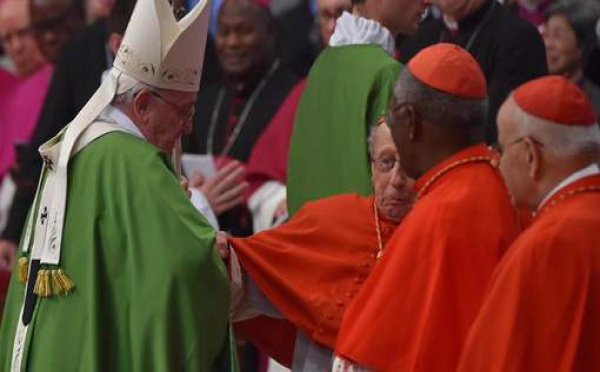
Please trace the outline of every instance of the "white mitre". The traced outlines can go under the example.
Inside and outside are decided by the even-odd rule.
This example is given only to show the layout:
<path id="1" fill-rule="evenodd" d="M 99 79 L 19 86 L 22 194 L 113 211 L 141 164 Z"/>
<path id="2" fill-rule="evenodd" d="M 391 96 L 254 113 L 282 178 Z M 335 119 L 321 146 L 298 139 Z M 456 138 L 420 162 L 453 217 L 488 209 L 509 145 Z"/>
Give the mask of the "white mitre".
<path id="1" fill-rule="evenodd" d="M 60 134 L 40 147 L 40 151 L 45 161 L 42 178 L 46 174 L 46 181 L 43 190 L 39 190 L 34 205 L 39 202 L 38 217 L 36 222 L 31 216 L 27 226 L 23 246 L 25 254 L 30 247 L 33 236 L 32 259 L 40 259 L 43 265 L 58 269 L 63 231 L 67 191 L 67 171 L 70 158 L 85 145 L 106 132 L 106 125 L 95 121 L 117 94 L 127 91 L 137 82 L 161 89 L 189 92 L 197 92 L 199 87 L 210 13 L 209 0 L 201 0 L 182 20 L 176 20 L 167 0 L 138 0 L 112 68 L 104 81 L 92 97 L 75 118 Z M 35 234 L 32 233 L 35 225 Z"/>

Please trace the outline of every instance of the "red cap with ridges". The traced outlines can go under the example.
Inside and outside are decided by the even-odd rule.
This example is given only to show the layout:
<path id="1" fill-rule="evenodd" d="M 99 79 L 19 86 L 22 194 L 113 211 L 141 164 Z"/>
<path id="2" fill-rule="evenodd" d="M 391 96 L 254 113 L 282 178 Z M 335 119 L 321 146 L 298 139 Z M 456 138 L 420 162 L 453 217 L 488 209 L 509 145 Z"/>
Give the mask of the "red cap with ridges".
<path id="1" fill-rule="evenodd" d="M 408 67 L 415 77 L 423 83 L 442 92 L 461 97 L 477 99 L 482 99 L 486 97 L 487 93 L 487 86 L 485 78 L 477 61 L 464 49 L 454 44 L 444 43 L 439 43 L 424 49 L 412 58 L 408 63 Z"/>
<path id="2" fill-rule="evenodd" d="M 543 77 L 527 82 L 516 89 L 513 93 L 513 99 L 518 106 L 524 111 L 533 116 L 553 122 L 565 125 L 591 125 L 596 123 L 596 115 L 593 107 L 590 101 L 582 90 L 574 83 L 562 76 L 553 75 Z"/>

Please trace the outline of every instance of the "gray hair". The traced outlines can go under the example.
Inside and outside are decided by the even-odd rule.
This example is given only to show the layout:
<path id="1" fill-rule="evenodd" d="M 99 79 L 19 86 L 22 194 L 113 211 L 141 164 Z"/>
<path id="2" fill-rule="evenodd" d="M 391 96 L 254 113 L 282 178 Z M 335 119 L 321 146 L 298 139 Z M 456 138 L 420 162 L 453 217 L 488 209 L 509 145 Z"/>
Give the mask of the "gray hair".
<path id="1" fill-rule="evenodd" d="M 474 99 L 455 96 L 435 89 L 424 84 L 415 77 L 409 68 L 403 68 L 394 87 L 394 96 L 397 103 L 409 103 L 415 105 L 422 117 L 433 124 L 445 127 L 449 130 L 461 135 L 468 135 L 470 139 L 483 140 L 487 115 L 487 98 L 481 99 Z"/>
<path id="2" fill-rule="evenodd" d="M 112 103 L 119 105 L 128 105 L 132 104 L 134 98 L 137 93 L 141 90 L 147 87 L 145 84 L 135 81 L 133 85 L 129 87 L 123 92 L 117 93 L 113 99 Z"/>
<path id="3" fill-rule="evenodd" d="M 515 130 L 516 138 L 531 136 L 543 144 L 545 153 L 556 158 L 565 158 L 594 153 L 598 156 L 600 153 L 600 128 L 598 124 L 581 126 L 568 126 L 558 123 L 538 118 L 529 114 L 520 108 L 513 100 L 512 109 L 513 120 L 517 123 Z"/>

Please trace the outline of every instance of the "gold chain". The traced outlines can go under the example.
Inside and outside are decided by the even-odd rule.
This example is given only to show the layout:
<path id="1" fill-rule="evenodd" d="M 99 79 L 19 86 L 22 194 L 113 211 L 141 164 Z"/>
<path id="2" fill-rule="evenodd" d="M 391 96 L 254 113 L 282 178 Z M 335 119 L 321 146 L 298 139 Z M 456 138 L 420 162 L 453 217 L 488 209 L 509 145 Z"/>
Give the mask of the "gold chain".
<path id="1" fill-rule="evenodd" d="M 488 162 L 492 167 L 497 168 L 497 160 L 490 156 L 476 156 L 474 157 L 466 158 L 450 164 L 438 172 L 427 181 L 418 193 L 416 200 L 418 200 L 426 193 L 433 183 L 437 181 L 440 177 L 444 175 L 451 170 L 458 167 L 466 164 L 482 162 Z"/>
<path id="2" fill-rule="evenodd" d="M 539 215 L 544 212 L 553 207 L 560 202 L 564 200 L 569 197 L 582 193 L 587 192 L 600 191 L 600 186 L 595 185 L 591 186 L 584 186 L 576 188 L 564 193 L 560 194 L 555 198 L 550 200 L 549 202 L 544 205 L 538 214 Z"/>
<path id="3" fill-rule="evenodd" d="M 377 207 L 375 199 L 373 203 L 376 233 L 378 242 L 378 251 L 376 257 L 378 259 L 382 256 L 383 252 L 383 246 L 380 227 L 378 210 Z"/>

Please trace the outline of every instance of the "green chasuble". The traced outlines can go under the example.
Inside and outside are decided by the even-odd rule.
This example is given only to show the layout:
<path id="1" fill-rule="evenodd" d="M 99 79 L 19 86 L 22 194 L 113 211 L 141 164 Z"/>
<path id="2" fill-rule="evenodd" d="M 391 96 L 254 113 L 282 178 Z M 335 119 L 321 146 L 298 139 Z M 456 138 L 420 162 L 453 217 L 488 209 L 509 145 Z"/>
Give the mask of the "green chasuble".
<path id="1" fill-rule="evenodd" d="M 22 370 L 37 371 L 213 371 L 218 360 L 229 348 L 228 325 L 230 293 L 226 268 L 213 249 L 214 231 L 190 202 L 173 173 L 169 160 L 148 142 L 123 132 L 111 132 L 95 140 L 75 155 L 69 164 L 68 195 L 60 265 L 76 285 L 74 291 L 65 297 L 37 298 L 25 343 Z M 10 284 L 6 311 L 0 334 L 0 370 L 9 372 L 17 324 L 23 302 L 24 286 L 14 274 Z"/>
<path id="2" fill-rule="evenodd" d="M 322 52 L 310 71 L 304 91 L 298 107 L 290 146 L 287 178 L 289 211 L 293 215 L 305 202 L 341 193 L 359 193 L 365 195 L 372 194 L 367 144 L 368 130 L 369 126 L 375 124 L 385 112 L 401 65 L 377 44 L 330 46 Z"/>

